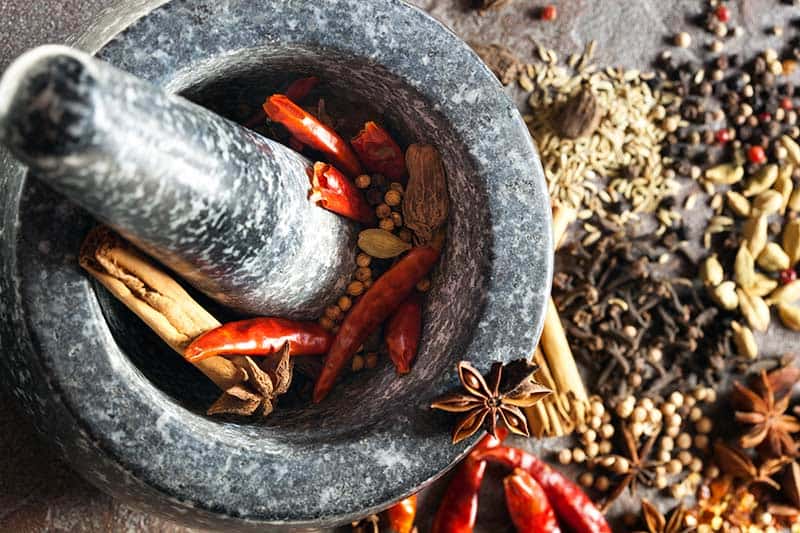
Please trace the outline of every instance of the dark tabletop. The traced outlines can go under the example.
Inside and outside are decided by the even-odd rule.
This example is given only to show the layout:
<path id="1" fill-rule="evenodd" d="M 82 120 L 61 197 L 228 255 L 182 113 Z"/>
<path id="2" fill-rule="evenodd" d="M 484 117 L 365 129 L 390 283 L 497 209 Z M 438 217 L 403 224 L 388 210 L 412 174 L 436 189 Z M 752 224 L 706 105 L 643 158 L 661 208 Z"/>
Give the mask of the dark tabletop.
<path id="1" fill-rule="evenodd" d="M 469 0 L 412 0 L 412 4 L 427 10 L 467 41 L 502 42 L 525 60 L 534 57 L 533 38 L 563 55 L 581 50 L 590 39 L 598 41 L 597 62 L 601 65 L 617 65 L 644 70 L 672 33 L 689 27 L 687 19 L 700 12 L 704 1 L 697 0 L 555 0 L 560 15 L 555 23 L 537 22 L 533 13 L 546 2 L 539 0 L 512 0 L 504 8 L 481 15 L 469 9 Z M 0 531 L 188 531 L 180 526 L 127 508 L 88 485 L 53 455 L 34 433 L 31 424 L 19 414 L 11 400 L 0 393 Z M 0 0 L 0 71 L 22 51 L 38 44 L 62 42 L 70 34 L 81 31 L 100 10 L 113 9 L 114 2 L 106 0 Z M 800 15 L 797 9 L 782 5 L 779 0 L 732 0 L 729 4 L 747 33 L 729 45 L 729 50 L 754 49 L 779 45 L 779 39 L 768 35 L 767 29 L 777 24 L 788 25 L 791 17 Z M 505 531 L 496 522 L 503 516 L 497 490 L 488 489 L 480 515 L 485 531 Z M 710 41 L 709 36 L 696 28 L 690 30 L 698 47 Z M 774 338 L 766 351 L 780 350 L 784 339 Z M 429 499 L 438 497 L 435 489 Z"/>

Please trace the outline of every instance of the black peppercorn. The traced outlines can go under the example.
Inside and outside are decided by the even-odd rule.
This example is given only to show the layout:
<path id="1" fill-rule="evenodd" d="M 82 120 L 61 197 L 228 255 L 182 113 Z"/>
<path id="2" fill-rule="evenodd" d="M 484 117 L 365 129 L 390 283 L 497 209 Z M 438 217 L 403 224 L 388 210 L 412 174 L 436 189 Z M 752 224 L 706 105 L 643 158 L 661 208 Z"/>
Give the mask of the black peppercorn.
<path id="1" fill-rule="evenodd" d="M 749 141 L 752 136 L 752 128 L 746 125 L 742 125 L 744 126 L 739 127 L 737 131 L 737 136 L 740 140 L 745 141 Z"/>
<path id="2" fill-rule="evenodd" d="M 710 145 L 714 143 L 715 139 L 715 135 L 713 131 L 709 129 L 708 129 L 703 132 L 703 143 L 707 145 Z"/>
<path id="3" fill-rule="evenodd" d="M 774 121 L 770 121 L 764 125 L 765 132 L 767 136 L 771 138 L 775 138 L 779 135 L 781 131 L 781 127 L 779 122 Z"/>
<path id="4" fill-rule="evenodd" d="M 708 96 L 712 94 L 713 88 L 710 82 L 706 81 L 705 80 L 702 84 L 701 82 L 699 89 L 700 89 L 700 93 L 704 96 Z"/>
<path id="5" fill-rule="evenodd" d="M 759 80 L 761 84 L 767 87 L 772 87 L 775 83 L 775 75 L 770 72 L 765 72 L 759 76 Z"/>
<path id="6" fill-rule="evenodd" d="M 754 61 L 752 70 L 754 74 L 761 74 L 767 71 L 767 65 L 766 61 L 763 57 L 759 56 Z"/>

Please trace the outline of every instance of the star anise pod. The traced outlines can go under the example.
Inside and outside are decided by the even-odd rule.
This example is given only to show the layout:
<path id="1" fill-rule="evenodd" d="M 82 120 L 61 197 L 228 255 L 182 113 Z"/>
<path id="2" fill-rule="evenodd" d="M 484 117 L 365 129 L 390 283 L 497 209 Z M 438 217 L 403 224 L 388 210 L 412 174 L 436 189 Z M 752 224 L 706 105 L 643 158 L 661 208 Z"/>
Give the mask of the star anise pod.
<path id="1" fill-rule="evenodd" d="M 246 373 L 249 387 L 242 384 L 235 385 L 226 390 L 220 398 L 208 409 L 207 414 L 212 415 L 231 415 L 248 416 L 256 414 L 262 417 L 268 416 L 273 410 L 278 397 L 288 391 L 292 378 L 292 364 L 289 354 L 288 342 L 273 356 L 265 358 L 258 362 L 249 357 L 243 357 L 235 363 Z"/>
<path id="2" fill-rule="evenodd" d="M 489 433 L 495 436 L 498 414 L 511 432 L 525 436 L 530 436 L 527 420 L 521 408 L 530 407 L 552 392 L 533 380 L 533 374 L 538 370 L 538 366 L 520 358 L 505 365 L 501 363 L 494 363 L 485 379 L 470 363 L 463 361 L 458 363 L 457 368 L 460 381 L 465 392 L 449 393 L 437 399 L 431 404 L 432 408 L 455 413 L 464 413 L 453 432 L 452 440 L 454 444 L 474 434 L 484 425 Z"/>
<path id="3" fill-rule="evenodd" d="M 627 457 L 615 455 L 606 456 L 597 460 L 596 463 L 624 475 L 606 499 L 601 510 L 605 511 L 628 487 L 631 493 L 635 495 L 638 484 L 648 487 L 653 485 L 656 468 L 664 463 L 648 459 L 660 431 L 654 431 L 640 449 L 637 440 L 629 428 L 623 427 L 622 431 Z"/>
<path id="4" fill-rule="evenodd" d="M 778 490 L 781 486 L 771 477 L 782 470 L 788 459 L 783 458 L 768 459 L 757 467 L 750 458 L 741 450 L 736 449 L 718 440 L 714 445 L 714 458 L 721 469 L 732 477 L 744 480 L 748 485 L 759 484 L 765 484 Z"/>
<path id="5" fill-rule="evenodd" d="M 742 405 L 744 410 L 737 410 L 735 414 L 736 421 L 752 425 L 750 431 L 741 437 L 739 443 L 744 448 L 753 448 L 763 443 L 773 456 L 793 455 L 797 453 L 797 446 L 791 434 L 800 431 L 800 421 L 793 416 L 785 414 L 789 406 L 790 398 L 789 394 L 777 397 L 765 370 L 761 372 L 759 386 L 748 388 L 734 381 L 734 388 L 737 395 L 736 401 Z"/>
<path id="6" fill-rule="evenodd" d="M 669 520 L 652 504 L 647 499 L 642 498 L 641 503 L 643 516 L 649 533 L 679 533 L 690 530 L 685 524 L 686 511 L 682 503 L 671 512 Z"/>

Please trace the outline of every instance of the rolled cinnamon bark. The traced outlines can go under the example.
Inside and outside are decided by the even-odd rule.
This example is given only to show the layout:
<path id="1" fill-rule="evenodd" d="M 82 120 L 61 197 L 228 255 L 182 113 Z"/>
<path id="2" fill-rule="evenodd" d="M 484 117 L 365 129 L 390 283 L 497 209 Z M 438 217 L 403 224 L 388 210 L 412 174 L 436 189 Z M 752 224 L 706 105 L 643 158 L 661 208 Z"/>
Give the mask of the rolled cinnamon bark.
<path id="1" fill-rule="evenodd" d="M 541 401 L 541 409 L 528 409 L 526 413 L 532 426 L 547 435 L 558 436 L 570 433 L 577 424 L 585 420 L 588 397 L 555 306 L 552 296 L 548 302 L 541 339 L 533 360 L 541 367 L 536 377 L 545 385 L 555 392 Z M 555 250 L 559 247 L 565 237 L 567 228 L 576 218 L 576 210 L 561 206 L 553 206 L 553 233 Z"/>
<path id="2" fill-rule="evenodd" d="M 196 337 L 219 326 L 219 322 L 188 294 L 185 289 L 144 255 L 107 227 L 100 226 L 93 229 L 83 242 L 79 256 L 79 264 L 155 332 L 175 351 L 182 357 L 185 348 Z M 275 396 L 271 387 L 264 387 L 271 377 L 259 364 L 246 357 L 229 357 L 215 356 L 198 362 L 194 365 L 222 390 L 223 394 L 209 409 L 208 414 L 268 415 L 272 409 Z"/>

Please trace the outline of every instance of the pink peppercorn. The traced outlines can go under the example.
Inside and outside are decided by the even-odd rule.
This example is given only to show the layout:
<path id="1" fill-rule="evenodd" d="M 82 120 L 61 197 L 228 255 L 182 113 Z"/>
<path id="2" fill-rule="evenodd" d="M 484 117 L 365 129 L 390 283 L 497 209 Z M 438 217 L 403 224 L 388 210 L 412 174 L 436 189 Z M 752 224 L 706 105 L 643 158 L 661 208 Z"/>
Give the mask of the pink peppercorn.
<path id="1" fill-rule="evenodd" d="M 549 4 L 543 8 L 540 15 L 540 19 L 546 21 L 552 21 L 556 20 L 557 16 L 557 9 L 555 5 Z"/>
<path id="2" fill-rule="evenodd" d="M 748 159 L 751 163 L 758 164 L 763 164 L 767 160 L 765 151 L 762 147 L 757 145 L 752 145 L 748 150 L 747 155 Z"/>
<path id="3" fill-rule="evenodd" d="M 780 282 L 785 285 L 794 281 L 797 279 L 797 275 L 796 271 L 792 268 L 788 268 L 780 272 Z"/>
<path id="4" fill-rule="evenodd" d="M 729 22 L 730 18 L 730 10 L 723 3 L 717 7 L 715 11 L 715 15 L 719 21 L 725 23 Z"/>
<path id="5" fill-rule="evenodd" d="M 772 120 L 772 116 L 771 114 L 767 112 L 763 112 L 758 115 L 758 118 L 760 122 L 768 122 Z"/>
<path id="6" fill-rule="evenodd" d="M 730 142 L 731 138 L 730 132 L 726 127 L 717 131 L 715 135 L 715 138 L 718 143 L 723 144 Z"/>
<path id="7" fill-rule="evenodd" d="M 780 107 L 785 110 L 787 111 L 793 109 L 793 104 L 792 99 L 788 97 L 785 97 L 781 99 L 780 103 Z"/>

